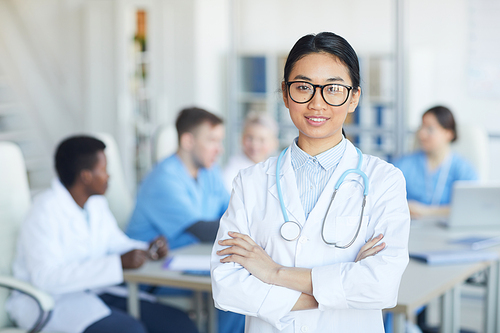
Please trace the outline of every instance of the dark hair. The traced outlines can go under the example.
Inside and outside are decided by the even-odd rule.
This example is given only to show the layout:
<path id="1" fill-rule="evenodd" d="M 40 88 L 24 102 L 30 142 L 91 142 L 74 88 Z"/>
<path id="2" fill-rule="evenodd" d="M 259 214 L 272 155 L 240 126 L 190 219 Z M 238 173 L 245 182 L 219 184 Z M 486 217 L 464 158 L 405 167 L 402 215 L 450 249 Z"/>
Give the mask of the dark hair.
<path id="1" fill-rule="evenodd" d="M 423 115 L 424 116 L 427 114 L 433 114 L 442 128 L 450 130 L 453 132 L 453 137 L 451 141 L 452 142 L 456 141 L 457 137 L 457 133 L 456 124 L 453 114 L 449 108 L 442 106 L 436 106 L 427 110 Z"/>
<path id="2" fill-rule="evenodd" d="M 179 144 L 182 134 L 187 132 L 191 132 L 202 124 L 206 122 L 214 126 L 224 123 L 222 119 L 216 115 L 209 112 L 203 109 L 195 107 L 191 108 L 186 108 L 180 111 L 177 118 L 176 123 L 176 127 L 178 136 Z"/>
<path id="3" fill-rule="evenodd" d="M 358 89 L 360 82 L 359 62 L 356 53 L 349 43 L 342 37 L 330 32 L 321 32 L 316 35 L 312 34 L 304 36 L 298 40 L 292 48 L 287 58 L 284 69 L 284 82 L 288 81 L 291 72 L 296 62 L 305 56 L 312 53 L 325 53 L 333 55 L 337 58 L 348 68 L 354 91 Z"/>
<path id="4" fill-rule="evenodd" d="M 78 176 L 82 170 L 90 170 L 94 168 L 98 160 L 97 153 L 104 150 L 106 146 L 102 141 L 92 137 L 83 135 L 70 137 L 62 141 L 57 148 L 55 156 L 55 167 L 59 178 L 62 184 L 68 189 L 74 184 Z"/>

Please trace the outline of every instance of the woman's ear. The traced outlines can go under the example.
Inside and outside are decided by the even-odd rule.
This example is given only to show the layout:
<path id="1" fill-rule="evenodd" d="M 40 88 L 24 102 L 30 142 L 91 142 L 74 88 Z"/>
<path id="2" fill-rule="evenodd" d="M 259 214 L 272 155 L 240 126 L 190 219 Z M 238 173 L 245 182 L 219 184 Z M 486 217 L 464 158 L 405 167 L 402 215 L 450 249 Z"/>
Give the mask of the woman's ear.
<path id="1" fill-rule="evenodd" d="M 446 137 L 448 141 L 449 142 L 451 143 L 452 142 L 454 137 L 455 137 L 455 135 L 453 131 L 454 130 L 448 129 L 446 129 Z"/>
<path id="2" fill-rule="evenodd" d="M 361 89 L 359 86 L 356 91 L 353 88 L 352 96 L 349 103 L 349 108 L 348 113 L 350 113 L 354 112 L 359 103 L 361 93 Z"/>
<path id="3" fill-rule="evenodd" d="M 283 80 L 282 85 L 282 91 L 283 101 L 286 108 L 289 108 L 288 99 L 288 95 L 287 86 L 285 82 Z"/>

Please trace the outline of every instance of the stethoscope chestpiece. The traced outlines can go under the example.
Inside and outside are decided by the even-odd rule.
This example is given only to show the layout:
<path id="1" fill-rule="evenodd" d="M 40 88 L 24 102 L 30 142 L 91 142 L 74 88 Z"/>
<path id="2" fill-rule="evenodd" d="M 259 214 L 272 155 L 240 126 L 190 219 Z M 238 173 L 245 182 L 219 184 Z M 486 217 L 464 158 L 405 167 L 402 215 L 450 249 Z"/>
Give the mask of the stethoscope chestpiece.
<path id="1" fill-rule="evenodd" d="M 284 223 L 283 223 L 280 229 L 280 233 L 283 239 L 287 241 L 292 241 L 296 240 L 299 236 L 301 232 L 301 228 L 299 224 L 296 222 L 292 221 L 288 221 Z"/>
<path id="2" fill-rule="evenodd" d="M 324 243 L 341 249 L 345 249 L 351 246 L 357 238 L 360 231 L 363 220 L 364 210 L 369 187 L 369 181 L 367 175 L 361 169 L 363 158 L 361 151 L 357 148 L 355 148 L 359 157 L 357 167 L 354 169 L 349 169 L 342 173 L 335 186 L 335 190 L 333 194 L 326 212 L 323 219 L 321 234 Z M 364 188 L 363 195 L 364 195 L 359 223 L 355 234 L 351 241 L 347 245 L 340 246 L 335 242 L 329 242 L 324 238 L 324 233 L 326 218 L 338 190 L 347 176 L 352 173 L 362 176 Z M 276 171 L 276 185 L 282 213 L 285 221 L 280 228 L 280 233 L 282 238 L 287 241 L 293 241 L 297 239 L 301 232 L 301 227 L 297 222 L 289 221 L 285 206 L 281 189 L 280 178 L 280 172 L 281 161 L 288 148 L 287 148 L 282 151 L 277 160 Z"/>

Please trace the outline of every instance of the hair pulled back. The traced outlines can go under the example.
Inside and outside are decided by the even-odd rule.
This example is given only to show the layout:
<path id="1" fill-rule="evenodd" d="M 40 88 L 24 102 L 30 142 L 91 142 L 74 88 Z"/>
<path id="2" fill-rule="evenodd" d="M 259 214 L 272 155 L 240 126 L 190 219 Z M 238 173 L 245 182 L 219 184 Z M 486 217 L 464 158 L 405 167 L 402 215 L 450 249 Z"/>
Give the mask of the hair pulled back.
<path id="1" fill-rule="evenodd" d="M 427 114 L 433 114 L 442 128 L 452 131 L 453 135 L 451 142 L 457 141 L 457 134 L 456 123 L 453 114 L 449 108 L 442 106 L 436 106 L 427 110 L 423 115 L 424 116 Z"/>
<path id="2" fill-rule="evenodd" d="M 288 81 L 291 72 L 296 62 L 305 56 L 312 53 L 325 53 L 333 55 L 343 63 L 348 69 L 354 91 L 358 89 L 360 82 L 359 62 L 356 53 L 349 43 L 342 37 L 331 32 L 322 32 L 315 35 L 313 34 L 306 35 L 299 39 L 292 48 L 287 58 L 284 69 L 284 80 Z"/>

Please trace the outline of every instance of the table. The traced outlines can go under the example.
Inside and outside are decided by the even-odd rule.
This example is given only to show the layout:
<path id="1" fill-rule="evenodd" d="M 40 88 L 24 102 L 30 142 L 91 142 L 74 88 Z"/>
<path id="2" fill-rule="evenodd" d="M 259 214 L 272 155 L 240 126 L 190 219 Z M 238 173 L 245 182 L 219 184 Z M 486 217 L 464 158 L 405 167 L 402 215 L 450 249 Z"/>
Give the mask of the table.
<path id="1" fill-rule="evenodd" d="M 406 319 L 413 319 L 415 311 L 437 297 L 441 298 L 442 303 L 441 320 L 441 332 L 459 333 L 460 286 L 465 280 L 474 274 L 483 270 L 488 270 L 488 278 L 485 321 L 484 325 L 486 333 L 500 332 L 500 297 L 496 296 L 500 288 L 500 266 L 497 261 L 493 262 L 480 262 L 456 265 L 431 266 L 411 259 L 409 264 L 402 278 L 396 307 L 387 311 L 394 312 L 394 332 L 404 332 Z M 161 268 L 163 262 L 148 262 L 138 270 L 124 270 L 124 280 L 128 283 L 129 293 L 128 304 L 130 313 L 139 319 L 138 283 L 175 287 L 193 290 L 197 299 L 197 304 L 201 304 L 201 296 L 203 292 L 211 294 L 211 284 L 210 277 L 185 275 L 179 272 L 168 271 Z M 410 250 L 416 251 L 458 248 L 462 247 L 450 244 L 448 240 L 463 237 L 470 234 L 491 236 L 500 235 L 500 231 L 482 230 L 452 230 L 441 227 L 434 222 L 423 222 L 412 223 L 409 245 Z M 173 253 L 188 254 L 207 254 L 211 252 L 211 245 L 197 245 L 173 251 Z M 209 332 L 217 332 L 217 323 L 215 310 L 210 296 L 207 306 L 209 310 Z M 492 248 L 500 254 L 500 246 Z"/>
<path id="2" fill-rule="evenodd" d="M 411 259 L 409 264 L 402 278 L 396 307 L 388 310 L 394 313 L 394 332 L 404 332 L 405 319 L 414 319 L 415 311 L 437 297 L 441 298 L 441 332 L 459 332 L 460 320 L 460 285 L 475 273 L 486 270 L 488 278 L 486 298 L 486 312 L 484 326 L 484 331 L 488 333 L 493 332 L 500 332 L 497 320 L 499 307 L 497 293 L 499 289 L 499 268 L 498 261 L 488 262 L 475 262 L 475 263 L 432 266 Z M 497 230 L 447 229 L 438 225 L 435 221 L 416 221 L 412 226 L 410 236 L 409 247 L 410 251 L 436 250 L 447 249 L 464 249 L 461 245 L 450 244 L 450 240 L 456 239 L 470 235 L 483 235 L 492 237 L 500 232 Z M 489 248 L 500 253 L 500 247 Z"/>
<path id="3" fill-rule="evenodd" d="M 209 276 L 203 276 L 187 275 L 180 272 L 166 270 L 162 268 L 163 260 L 158 261 L 148 261 L 139 269 L 124 270 L 124 280 L 127 284 L 128 288 L 128 310 L 130 314 L 136 318 L 140 318 L 139 295 L 139 284 L 145 284 L 158 286 L 173 287 L 192 290 L 194 293 L 199 330 L 203 324 L 200 321 L 203 303 L 205 303 L 208 312 L 208 332 L 212 333 L 217 333 L 217 314 L 211 296 L 211 280 Z M 212 244 L 197 244 L 195 245 L 172 251 L 172 255 L 179 254 L 211 254 Z M 209 293 L 208 297 L 205 302 L 203 300 L 203 293 Z"/>

